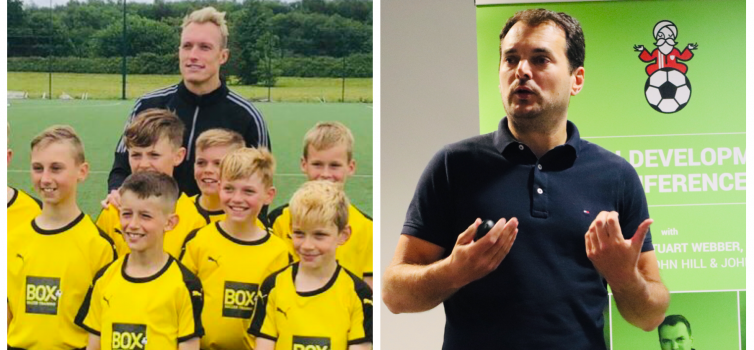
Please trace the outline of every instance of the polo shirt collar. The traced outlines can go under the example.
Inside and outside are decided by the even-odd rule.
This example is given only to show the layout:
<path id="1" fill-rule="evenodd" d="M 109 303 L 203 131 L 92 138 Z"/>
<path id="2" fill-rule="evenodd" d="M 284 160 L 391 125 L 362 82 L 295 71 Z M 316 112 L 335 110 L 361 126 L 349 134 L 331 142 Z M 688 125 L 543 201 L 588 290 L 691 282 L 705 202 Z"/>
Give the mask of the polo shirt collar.
<path id="1" fill-rule="evenodd" d="M 497 151 L 505 156 L 506 149 L 523 147 L 528 150 L 529 147 L 515 139 L 508 126 L 508 119 L 506 115 L 499 123 L 499 125 L 493 136 L 493 143 Z M 546 153 L 542 158 L 548 157 L 552 151 L 556 151 L 559 155 L 561 151 L 566 151 L 562 154 L 567 156 L 574 161 L 578 157 L 580 148 L 580 135 L 578 130 L 574 123 L 567 121 L 567 139 L 564 145 L 558 146 Z M 533 156 L 533 154 L 529 149 L 529 153 Z"/>

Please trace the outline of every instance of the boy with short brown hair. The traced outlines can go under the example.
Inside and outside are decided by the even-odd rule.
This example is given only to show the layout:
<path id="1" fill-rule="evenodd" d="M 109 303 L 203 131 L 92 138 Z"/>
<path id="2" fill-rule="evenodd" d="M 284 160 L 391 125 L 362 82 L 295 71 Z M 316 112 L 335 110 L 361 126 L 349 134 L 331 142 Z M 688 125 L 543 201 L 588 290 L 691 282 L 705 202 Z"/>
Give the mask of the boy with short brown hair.
<path id="1" fill-rule="evenodd" d="M 182 145 L 185 128 L 184 124 L 174 113 L 164 109 L 148 109 L 137 115 L 124 134 L 128 154 L 128 158 L 132 173 L 151 170 L 172 176 L 175 167 L 181 163 L 186 153 Z M 165 234 L 164 249 L 174 257 L 178 257 L 184 240 L 190 231 L 204 226 L 207 222 L 199 213 L 194 204 L 188 196 L 181 194 L 176 205 L 176 213 L 179 218 L 178 224 Z M 120 256 L 130 251 L 124 239 L 119 217 L 119 208 L 112 204 L 102 211 L 97 221 L 97 225 L 114 240 Z"/>
<path id="2" fill-rule="evenodd" d="M 176 181 L 169 175 L 152 171 L 139 171 L 129 176 L 119 190 L 121 198 L 120 223 L 130 252 L 97 273 L 76 317 L 76 324 L 90 333 L 87 350 L 135 349 L 139 348 L 156 349 L 199 350 L 199 339 L 204 333 L 200 316 L 203 308 L 203 291 L 199 279 L 163 249 L 164 235 L 176 226 L 179 219 L 175 212 L 176 204 L 180 194 Z"/>

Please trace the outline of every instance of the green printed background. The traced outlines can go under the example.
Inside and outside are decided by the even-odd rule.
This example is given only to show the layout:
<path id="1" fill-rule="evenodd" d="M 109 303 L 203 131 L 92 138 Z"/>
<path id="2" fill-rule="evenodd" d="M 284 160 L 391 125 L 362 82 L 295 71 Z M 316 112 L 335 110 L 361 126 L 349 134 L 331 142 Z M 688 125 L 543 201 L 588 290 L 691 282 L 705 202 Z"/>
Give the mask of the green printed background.
<path id="1" fill-rule="evenodd" d="M 581 22 L 586 40 L 585 85 L 581 93 L 571 99 L 568 118 L 578 126 L 581 136 L 631 161 L 644 184 L 651 217 L 656 221 L 652 226 L 652 236 L 663 280 L 673 294 L 669 314 L 713 302 L 721 308 L 720 320 L 704 316 L 689 318 L 694 330 L 696 349 L 739 349 L 737 296 L 745 289 L 745 160 L 745 79 L 745 0 L 669 0 L 664 1 L 603 1 L 493 5 L 477 6 L 477 38 L 480 108 L 480 133 L 493 132 L 505 114 L 498 86 L 499 34 L 506 20 L 518 10 L 541 7 L 570 14 Z M 663 20 L 671 20 L 677 27 L 676 47 L 680 52 L 690 43 L 699 44 L 692 59 L 685 62 L 692 91 L 688 105 L 679 112 L 668 114 L 657 112 L 647 103 L 644 93 L 647 63 L 640 60 L 633 45 L 642 45 L 650 52 L 655 49 L 653 31 L 655 24 Z M 660 349 L 656 331 L 646 333 L 625 323 L 616 310 L 611 311 L 613 349 Z M 716 162 L 711 165 L 689 165 L 689 153 L 697 163 L 704 151 L 708 159 L 714 151 Z M 696 337 L 696 323 L 709 322 L 709 335 L 704 341 Z M 717 189 L 703 190 L 704 176 L 717 179 Z M 688 182 L 692 179 L 699 181 L 692 192 Z M 647 165 L 647 155 L 657 157 Z M 730 157 L 721 161 L 717 155 L 726 156 L 730 151 Z M 723 252 L 716 248 L 723 241 Z M 736 148 L 742 157 L 733 156 Z M 660 187 L 660 177 L 667 181 Z M 644 161 L 639 165 L 638 152 Z"/>

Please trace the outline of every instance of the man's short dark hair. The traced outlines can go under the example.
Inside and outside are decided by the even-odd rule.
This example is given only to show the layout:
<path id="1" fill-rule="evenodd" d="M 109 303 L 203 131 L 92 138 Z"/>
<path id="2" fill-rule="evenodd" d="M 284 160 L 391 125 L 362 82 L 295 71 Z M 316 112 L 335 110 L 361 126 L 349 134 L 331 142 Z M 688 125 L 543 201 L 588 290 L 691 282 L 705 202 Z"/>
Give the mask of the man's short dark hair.
<path id="1" fill-rule="evenodd" d="M 565 32 L 566 46 L 566 52 L 572 73 L 576 69 L 584 65 L 585 55 L 585 41 L 583 31 L 578 20 L 563 12 L 556 12 L 539 8 L 519 11 L 507 21 L 503 28 L 499 37 L 500 52 L 502 60 L 502 41 L 511 28 L 520 21 L 529 26 L 536 26 L 548 22 L 552 22 L 557 25 Z"/>
<path id="2" fill-rule="evenodd" d="M 691 327 L 689 322 L 684 316 L 680 315 L 668 315 L 664 320 L 658 327 L 658 336 L 661 336 L 660 333 L 661 328 L 665 326 L 673 326 L 679 323 L 683 323 L 686 327 L 688 331 L 689 337 L 692 334 Z"/>
<path id="3" fill-rule="evenodd" d="M 127 192 L 132 192 L 140 199 L 146 199 L 150 197 L 156 197 L 165 202 L 167 211 L 174 211 L 175 204 L 180 194 L 178 185 L 174 178 L 165 174 L 152 171 L 139 172 L 134 173 L 127 177 L 119 190 L 121 197 Z"/>

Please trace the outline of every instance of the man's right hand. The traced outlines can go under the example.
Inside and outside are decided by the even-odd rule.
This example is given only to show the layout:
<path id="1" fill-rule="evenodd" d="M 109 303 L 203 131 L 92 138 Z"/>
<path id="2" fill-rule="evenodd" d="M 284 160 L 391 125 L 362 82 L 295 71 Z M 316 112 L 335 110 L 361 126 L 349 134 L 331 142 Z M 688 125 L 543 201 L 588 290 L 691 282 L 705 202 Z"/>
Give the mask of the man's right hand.
<path id="1" fill-rule="evenodd" d="M 485 276 L 497 268 L 509 252 L 516 238 L 518 231 L 518 220 L 514 217 L 508 221 L 504 218 L 500 219 L 487 234 L 481 239 L 474 241 L 476 231 L 482 220 L 478 219 L 463 232 L 459 236 L 451 254 L 448 258 L 448 262 L 455 288 L 460 288 L 472 282 Z"/>
<path id="2" fill-rule="evenodd" d="M 104 209 L 108 208 L 109 204 L 113 204 L 116 208 L 120 209 L 120 195 L 118 190 L 112 190 L 108 195 L 101 203 L 102 208 Z"/>

